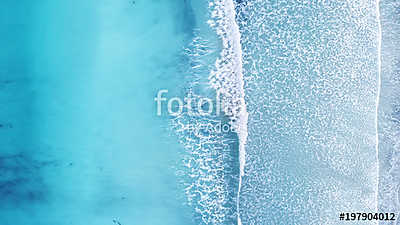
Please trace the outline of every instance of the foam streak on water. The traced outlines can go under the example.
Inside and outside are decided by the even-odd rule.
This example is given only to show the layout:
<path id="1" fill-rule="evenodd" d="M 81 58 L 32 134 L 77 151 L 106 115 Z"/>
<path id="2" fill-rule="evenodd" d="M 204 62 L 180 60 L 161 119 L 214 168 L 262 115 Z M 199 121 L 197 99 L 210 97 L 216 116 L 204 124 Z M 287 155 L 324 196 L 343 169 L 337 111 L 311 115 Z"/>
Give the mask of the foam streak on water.
<path id="1" fill-rule="evenodd" d="M 210 26 L 215 27 L 217 33 L 221 39 L 223 44 L 220 57 L 216 62 L 216 68 L 209 76 L 211 86 L 215 88 L 218 94 L 220 95 L 225 107 L 223 109 L 225 114 L 229 115 L 231 120 L 231 124 L 237 131 L 239 138 L 239 150 L 240 174 L 238 192 L 238 197 L 239 199 L 242 180 L 242 176 L 244 175 L 245 159 L 245 147 L 248 133 L 247 128 L 248 115 L 244 98 L 244 85 L 242 69 L 242 53 L 240 41 L 240 35 L 239 28 L 235 20 L 235 6 L 232 0 L 216 0 L 209 3 L 209 4 L 213 11 L 212 16 L 214 20 L 209 21 Z M 238 214 L 238 224 L 241 224 L 239 213 Z M 237 199 L 237 210 L 239 211 L 239 202 Z"/>

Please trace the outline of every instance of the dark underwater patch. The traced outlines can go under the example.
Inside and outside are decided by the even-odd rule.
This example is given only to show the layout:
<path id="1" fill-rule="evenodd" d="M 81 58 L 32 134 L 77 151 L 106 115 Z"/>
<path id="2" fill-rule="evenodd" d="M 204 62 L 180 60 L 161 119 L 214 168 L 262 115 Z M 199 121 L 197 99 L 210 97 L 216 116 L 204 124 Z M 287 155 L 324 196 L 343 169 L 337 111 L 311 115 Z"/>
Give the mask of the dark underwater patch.
<path id="1" fill-rule="evenodd" d="M 0 208 L 10 207 L 9 208 L 22 206 L 26 204 L 36 203 L 45 201 L 46 197 L 46 188 L 41 177 L 40 172 L 41 168 L 48 165 L 48 163 L 40 162 L 34 160 L 23 154 L 16 154 L 12 155 L 0 155 Z"/>
<path id="2" fill-rule="evenodd" d="M 182 12 L 177 15 L 179 17 L 178 20 L 180 24 L 178 26 L 178 32 L 182 32 L 186 34 L 188 39 L 191 39 L 193 36 L 193 31 L 196 25 L 196 21 L 193 9 L 191 5 L 191 1 L 189 0 L 183 0 L 181 11 Z"/>

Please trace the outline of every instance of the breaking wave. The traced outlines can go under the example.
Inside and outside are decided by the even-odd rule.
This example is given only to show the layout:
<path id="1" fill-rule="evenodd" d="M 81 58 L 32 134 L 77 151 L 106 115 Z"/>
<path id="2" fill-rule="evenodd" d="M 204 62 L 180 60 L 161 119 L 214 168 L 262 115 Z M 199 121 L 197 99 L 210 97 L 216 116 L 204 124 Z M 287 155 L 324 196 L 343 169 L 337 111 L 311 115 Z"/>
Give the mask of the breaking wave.
<path id="1" fill-rule="evenodd" d="M 185 149 L 183 165 L 185 166 L 181 171 L 186 195 L 188 199 L 188 204 L 193 207 L 196 220 L 201 224 L 240 224 L 238 200 L 245 163 L 245 145 L 247 137 L 247 114 L 244 96 L 244 83 L 242 73 L 240 35 L 238 27 L 235 21 L 235 6 L 233 0 L 217 0 L 209 2 L 209 18 L 208 23 L 216 36 L 219 43 L 214 43 L 208 40 L 199 30 L 189 47 L 185 51 L 188 61 L 190 78 L 182 95 L 189 96 L 193 98 L 212 97 L 221 102 L 222 115 L 198 115 L 189 113 L 187 109 L 179 116 L 172 119 L 172 126 Z M 218 124 L 227 124 L 231 128 L 229 132 L 211 132 L 203 128 L 209 125 L 218 126 Z M 216 53 L 211 49 L 219 49 Z"/>

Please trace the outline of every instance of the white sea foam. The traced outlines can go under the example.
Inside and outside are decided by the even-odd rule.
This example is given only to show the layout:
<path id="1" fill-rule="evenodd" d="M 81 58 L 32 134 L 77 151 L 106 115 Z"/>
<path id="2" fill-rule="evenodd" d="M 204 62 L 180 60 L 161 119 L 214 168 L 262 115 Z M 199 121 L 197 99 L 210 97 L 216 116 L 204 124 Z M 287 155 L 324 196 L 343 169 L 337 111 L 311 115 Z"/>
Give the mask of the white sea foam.
<path id="1" fill-rule="evenodd" d="M 245 102 L 244 82 L 242 70 L 242 51 L 240 41 L 240 35 L 239 28 L 235 19 L 235 6 L 233 0 L 214 0 L 209 3 L 212 13 L 212 20 L 209 21 L 210 26 L 214 27 L 222 42 L 222 49 L 220 55 L 215 64 L 216 70 L 212 71 L 209 78 L 211 86 L 214 88 L 221 97 L 224 107 L 223 106 L 224 113 L 230 117 L 231 126 L 233 126 L 237 132 L 239 139 L 239 151 L 240 173 L 237 201 L 238 224 L 241 224 L 239 213 L 239 198 L 243 175 L 244 177 L 245 157 L 245 147 L 248 133 L 247 129 L 248 115 Z"/>

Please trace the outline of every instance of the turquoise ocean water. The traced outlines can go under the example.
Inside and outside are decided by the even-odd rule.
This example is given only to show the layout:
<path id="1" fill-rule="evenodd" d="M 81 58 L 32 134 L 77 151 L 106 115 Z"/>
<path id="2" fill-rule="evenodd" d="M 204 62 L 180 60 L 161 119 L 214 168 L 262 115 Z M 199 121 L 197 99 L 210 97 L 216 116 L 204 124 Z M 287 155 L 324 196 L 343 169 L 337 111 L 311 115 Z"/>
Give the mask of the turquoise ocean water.
<path id="1" fill-rule="evenodd" d="M 398 64 L 395 40 L 398 36 L 398 4 L 388 0 L 381 2 L 382 16 L 380 21 L 377 1 L 363 0 L 359 1 L 181 0 L 84 0 L 59 0 L 19 1 L 3 0 L 0 14 L 0 225 L 141 225 L 242 224 L 257 225 L 280 224 L 359 224 L 337 219 L 340 212 L 397 212 L 399 208 L 397 163 L 398 115 L 397 98 Z M 193 98 L 193 107 L 185 106 L 179 116 L 168 114 L 168 101 L 175 97 L 180 99 Z M 164 89 L 161 111 L 161 116 L 157 115 L 157 93 Z M 381 97 L 379 108 L 379 139 L 377 139 L 377 113 L 378 93 Z M 215 110 L 209 115 L 190 113 L 211 108 Z M 212 99 L 211 104 L 197 104 L 202 97 Z M 204 129 L 205 126 L 230 128 L 225 131 Z M 223 103 L 220 112 L 216 113 L 218 101 Z"/>
<path id="2" fill-rule="evenodd" d="M 190 210 L 182 204 L 185 197 L 179 189 L 174 167 L 179 160 L 178 154 L 179 146 L 177 141 L 167 133 L 168 120 L 157 117 L 153 98 L 158 89 L 164 88 L 171 89 L 180 83 L 181 75 L 176 66 L 180 64 L 182 50 L 187 38 L 190 38 L 193 20 L 190 12 L 185 13 L 188 6 L 178 1 L 81 1 L 46 1 L 28 2 L 3 1 L 1 9 L 1 51 L 0 55 L 1 101 L 1 175 L 0 225 L 88 224 L 107 225 L 118 224 L 192 224 Z"/>

